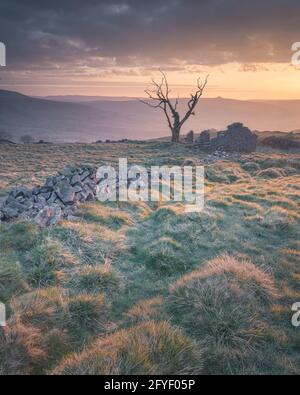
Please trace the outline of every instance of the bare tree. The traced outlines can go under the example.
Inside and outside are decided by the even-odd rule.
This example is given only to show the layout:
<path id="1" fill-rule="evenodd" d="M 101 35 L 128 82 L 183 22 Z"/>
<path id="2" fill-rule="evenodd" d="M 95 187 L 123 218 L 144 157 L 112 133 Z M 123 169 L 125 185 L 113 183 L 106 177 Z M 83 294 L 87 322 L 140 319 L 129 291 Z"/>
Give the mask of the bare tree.
<path id="1" fill-rule="evenodd" d="M 179 142 L 180 134 L 181 129 L 184 123 L 188 120 L 191 115 L 195 115 L 195 109 L 200 99 L 207 84 L 208 80 L 208 76 L 207 75 L 203 83 L 199 77 L 197 83 L 197 88 L 196 93 L 192 94 L 187 104 L 188 108 L 184 116 L 182 118 L 177 110 L 179 99 L 177 98 L 173 104 L 169 96 L 170 95 L 170 91 L 168 83 L 166 76 L 164 72 L 160 71 L 162 75 L 162 79 L 160 83 L 158 83 L 152 78 L 152 88 L 145 90 L 145 92 L 150 100 L 151 101 L 146 101 L 142 100 L 143 103 L 153 108 L 157 108 L 162 109 L 167 119 L 167 122 L 172 134 L 172 142 Z"/>

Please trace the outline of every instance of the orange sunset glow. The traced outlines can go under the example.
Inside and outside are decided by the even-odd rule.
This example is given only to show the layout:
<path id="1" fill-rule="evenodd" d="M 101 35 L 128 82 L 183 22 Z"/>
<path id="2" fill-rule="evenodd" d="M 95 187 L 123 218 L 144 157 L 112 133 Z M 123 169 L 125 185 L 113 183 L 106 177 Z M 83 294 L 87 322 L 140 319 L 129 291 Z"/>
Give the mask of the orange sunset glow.
<path id="1" fill-rule="evenodd" d="M 188 96 L 198 76 L 210 75 L 210 83 L 205 97 L 223 97 L 245 100 L 271 99 L 276 100 L 300 99 L 300 68 L 292 64 L 292 45 L 300 41 L 298 20 L 299 4 L 294 1 L 257 1 L 239 7 L 236 1 L 155 1 L 152 6 L 143 1 L 126 1 L 118 2 L 102 1 L 88 2 L 82 10 L 80 2 L 74 1 L 71 8 L 64 5 L 56 8 L 53 2 L 32 3 L 28 6 L 2 1 L 0 5 L 0 40 L 7 46 L 7 67 L 1 70 L 0 88 L 37 96 L 58 95 L 77 95 L 143 97 L 145 88 L 151 78 L 157 76 L 159 67 L 167 72 L 170 83 L 173 87 L 173 95 Z"/>

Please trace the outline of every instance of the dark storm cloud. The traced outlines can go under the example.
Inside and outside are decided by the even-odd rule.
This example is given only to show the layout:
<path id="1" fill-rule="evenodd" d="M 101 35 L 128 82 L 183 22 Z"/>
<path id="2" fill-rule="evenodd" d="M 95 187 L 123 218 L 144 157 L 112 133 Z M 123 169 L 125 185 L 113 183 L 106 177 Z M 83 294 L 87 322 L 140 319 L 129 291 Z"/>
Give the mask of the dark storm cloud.
<path id="1" fill-rule="evenodd" d="M 179 62 L 199 64 L 221 64 L 233 61 L 244 63 L 259 62 L 289 62 L 291 55 L 291 44 L 296 41 L 300 41 L 300 0 L 254 0 L 250 1 L 230 0 L 123 0 L 118 1 L 74 0 L 45 0 L 41 1 L 25 0 L 0 0 L 0 38 L 7 46 L 9 66 L 15 69 L 42 68 L 48 65 L 59 67 L 68 65 L 72 67 L 83 65 L 102 68 L 113 66 L 130 66 L 175 65 Z"/>

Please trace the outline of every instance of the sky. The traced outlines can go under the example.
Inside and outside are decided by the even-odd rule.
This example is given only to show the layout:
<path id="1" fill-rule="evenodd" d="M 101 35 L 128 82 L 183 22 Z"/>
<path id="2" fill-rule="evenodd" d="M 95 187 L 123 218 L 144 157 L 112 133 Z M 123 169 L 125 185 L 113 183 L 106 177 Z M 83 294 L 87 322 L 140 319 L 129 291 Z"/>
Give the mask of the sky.
<path id="1" fill-rule="evenodd" d="M 84 0 L 0 0 L 0 41 L 6 45 L 7 66 L 0 68 L 0 89 L 14 90 L 31 95 L 85 95 L 142 97 L 151 78 L 159 78 L 159 68 L 166 72 L 174 96 L 186 97 L 192 91 L 198 77 L 204 78 L 209 73 L 209 83 L 205 92 L 206 97 L 227 97 L 237 99 L 300 99 L 300 68 L 292 64 L 292 44 L 300 41 L 300 0 L 151 0 Z"/>

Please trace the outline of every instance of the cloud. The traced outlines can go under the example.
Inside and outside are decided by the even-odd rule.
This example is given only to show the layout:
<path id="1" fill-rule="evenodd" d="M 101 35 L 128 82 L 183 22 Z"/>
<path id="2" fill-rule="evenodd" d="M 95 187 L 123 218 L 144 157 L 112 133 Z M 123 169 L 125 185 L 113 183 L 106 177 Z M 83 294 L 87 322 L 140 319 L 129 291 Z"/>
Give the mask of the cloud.
<path id="1" fill-rule="evenodd" d="M 262 64 L 249 63 L 245 63 L 240 65 L 239 70 L 241 72 L 254 72 L 265 71 L 269 71 L 269 68 Z"/>
<path id="2" fill-rule="evenodd" d="M 41 1 L 27 0 L 0 0 L 0 39 L 7 44 L 8 67 L 14 70 L 55 68 L 56 67 L 80 69 L 84 66 L 106 70 L 115 67 L 140 67 L 149 68 L 163 65 L 171 67 L 179 64 L 208 65 L 219 65 L 231 62 L 239 62 L 247 69 L 247 65 L 271 62 L 289 62 L 291 55 L 291 43 L 299 40 L 300 12 L 300 2 L 296 0 L 253 0 L 249 2 L 242 2 L 238 0 L 152 0 L 123 0 L 116 1 L 88 0 L 84 2 L 77 0 L 47 0 Z"/>

